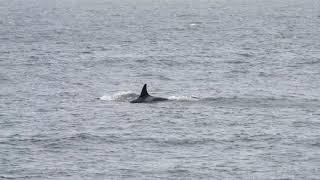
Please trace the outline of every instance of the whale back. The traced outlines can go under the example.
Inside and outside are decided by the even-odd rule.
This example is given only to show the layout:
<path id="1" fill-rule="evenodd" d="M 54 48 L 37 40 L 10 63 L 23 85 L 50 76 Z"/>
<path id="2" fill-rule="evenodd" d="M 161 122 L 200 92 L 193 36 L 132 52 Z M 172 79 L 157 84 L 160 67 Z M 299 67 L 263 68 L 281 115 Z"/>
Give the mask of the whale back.
<path id="1" fill-rule="evenodd" d="M 147 91 L 147 84 L 144 84 L 144 85 L 141 92 L 139 97 L 136 99 L 129 102 L 132 103 L 148 103 L 162 101 L 166 101 L 169 99 L 158 97 L 150 96 Z"/>

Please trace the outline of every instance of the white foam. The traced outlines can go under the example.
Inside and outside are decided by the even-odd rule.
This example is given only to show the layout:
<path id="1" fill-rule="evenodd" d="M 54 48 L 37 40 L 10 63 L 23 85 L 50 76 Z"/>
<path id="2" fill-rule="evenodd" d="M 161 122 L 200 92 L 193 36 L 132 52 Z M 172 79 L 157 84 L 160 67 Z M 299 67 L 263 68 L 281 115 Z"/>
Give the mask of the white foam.
<path id="1" fill-rule="evenodd" d="M 111 101 L 124 101 L 131 100 L 137 97 L 138 95 L 129 91 L 124 91 L 111 95 L 104 95 L 99 98 L 100 100 Z"/>
<path id="2" fill-rule="evenodd" d="M 199 99 L 199 98 L 192 96 L 172 96 L 168 97 L 169 100 L 184 101 L 198 101 Z"/>

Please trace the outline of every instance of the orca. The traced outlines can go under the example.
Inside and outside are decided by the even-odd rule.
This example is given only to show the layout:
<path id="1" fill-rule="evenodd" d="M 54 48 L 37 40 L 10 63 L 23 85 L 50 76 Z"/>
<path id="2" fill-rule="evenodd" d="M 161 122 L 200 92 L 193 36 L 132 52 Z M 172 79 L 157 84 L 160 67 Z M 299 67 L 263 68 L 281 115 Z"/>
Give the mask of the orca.
<path id="1" fill-rule="evenodd" d="M 136 99 L 129 102 L 132 103 L 149 103 L 162 101 L 166 101 L 169 99 L 165 98 L 159 97 L 150 96 L 147 91 L 147 84 L 144 84 L 144 85 L 141 92 L 139 97 Z"/>

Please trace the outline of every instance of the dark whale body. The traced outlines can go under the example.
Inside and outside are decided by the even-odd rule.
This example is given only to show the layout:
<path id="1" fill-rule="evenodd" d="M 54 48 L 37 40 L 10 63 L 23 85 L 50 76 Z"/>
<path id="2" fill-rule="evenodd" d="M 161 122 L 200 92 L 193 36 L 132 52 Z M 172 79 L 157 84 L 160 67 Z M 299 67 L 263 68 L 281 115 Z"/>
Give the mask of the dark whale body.
<path id="1" fill-rule="evenodd" d="M 163 101 L 167 101 L 168 99 L 160 97 L 158 97 L 150 96 L 147 91 L 147 84 L 143 84 L 145 85 L 143 86 L 140 96 L 136 99 L 129 102 L 132 103 L 149 103 Z"/>

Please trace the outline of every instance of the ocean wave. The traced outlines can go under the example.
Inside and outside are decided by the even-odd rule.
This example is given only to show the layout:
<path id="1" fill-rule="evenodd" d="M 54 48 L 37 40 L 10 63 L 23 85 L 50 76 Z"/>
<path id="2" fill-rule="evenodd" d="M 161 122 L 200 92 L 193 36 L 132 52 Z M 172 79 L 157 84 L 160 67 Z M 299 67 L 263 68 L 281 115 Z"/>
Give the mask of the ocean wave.
<path id="1" fill-rule="evenodd" d="M 141 141 L 145 143 L 153 143 L 157 144 L 161 146 L 181 146 L 198 145 L 212 143 L 218 143 L 218 141 L 216 139 L 212 138 L 174 138 L 162 138 L 150 137 L 146 137 L 144 138 L 129 138 L 124 140 L 127 141 Z"/>
<path id="2" fill-rule="evenodd" d="M 16 134 L 14 135 L 9 136 L 0 140 L 0 144 L 13 145 L 15 146 L 20 145 L 26 145 L 30 144 L 42 146 L 42 147 L 50 149 L 57 149 L 64 148 L 70 146 L 76 146 L 80 144 L 78 143 L 104 143 L 102 142 L 114 143 L 118 142 L 118 137 L 113 135 L 108 134 L 106 135 L 97 135 L 90 133 L 85 133 L 81 132 L 83 133 L 76 133 L 67 135 L 59 136 L 58 136 L 39 134 L 31 136 L 25 136 Z"/>

